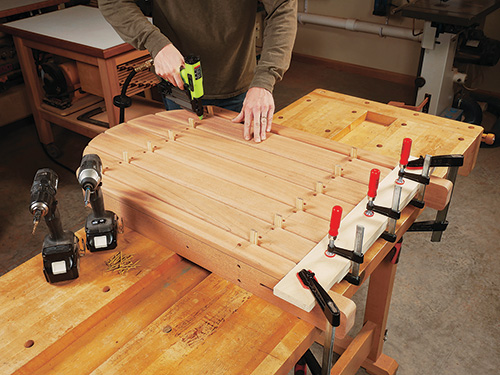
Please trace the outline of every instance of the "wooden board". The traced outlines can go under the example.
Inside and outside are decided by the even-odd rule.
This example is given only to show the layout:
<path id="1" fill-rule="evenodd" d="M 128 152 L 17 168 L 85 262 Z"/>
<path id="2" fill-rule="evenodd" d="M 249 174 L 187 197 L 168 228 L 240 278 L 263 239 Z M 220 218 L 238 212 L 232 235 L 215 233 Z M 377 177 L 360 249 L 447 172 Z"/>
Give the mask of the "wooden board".
<path id="1" fill-rule="evenodd" d="M 407 137 L 413 139 L 412 154 L 416 157 L 427 154 L 431 155 L 464 154 L 464 166 L 460 168 L 459 173 L 463 175 L 468 175 L 474 166 L 481 141 L 482 127 L 396 107 L 321 89 L 317 89 L 278 112 L 274 117 L 274 123 L 288 127 L 303 130 L 328 139 L 332 139 L 353 147 L 357 147 L 376 154 L 389 156 L 395 160 L 399 158 L 402 140 Z M 434 175 L 441 177 L 446 176 L 446 170 L 442 168 L 435 171 Z"/>
<path id="2" fill-rule="evenodd" d="M 341 145 L 337 151 L 316 146 L 272 133 L 265 142 L 257 144 L 242 140 L 242 127 L 218 116 L 206 118 L 193 127 L 189 125 L 190 114 L 185 111 L 171 111 L 143 117 L 112 128 L 91 141 L 84 153 L 99 153 L 104 165 L 103 189 L 107 203 L 125 219 L 126 225 L 157 241 L 169 244 L 183 256 L 256 294 L 272 300 L 272 291 L 276 284 L 298 264 L 324 237 L 328 230 L 331 210 L 334 205 L 341 205 L 346 216 L 366 195 L 369 173 L 372 168 L 380 169 L 384 178 L 392 171 L 374 155 L 374 162 L 350 157 Z M 276 213 L 282 217 L 282 229 L 274 223 Z M 335 165 L 342 166 L 341 176 L 334 176 Z M 303 211 L 296 207 L 297 197 L 304 201 Z M 313 321 L 324 321 L 315 309 Z M 315 191 L 318 181 L 323 185 L 323 193 Z M 256 231 L 256 242 L 251 238 Z M 334 257 L 330 262 L 338 262 Z"/>
<path id="3" fill-rule="evenodd" d="M 274 294 L 295 305 L 307 311 L 311 311 L 315 304 L 315 300 L 310 292 L 302 287 L 297 277 L 297 273 L 303 269 L 312 271 L 320 284 L 327 290 L 344 278 L 350 268 L 350 261 L 337 256 L 330 258 L 324 253 L 328 245 L 328 236 L 326 236 L 274 287 Z M 364 227 L 364 233 L 362 251 L 363 255 L 369 249 L 386 229 L 389 219 L 382 215 L 376 214 L 368 218 L 364 213 L 366 209 L 367 198 L 365 198 L 342 220 L 339 230 L 339 235 L 335 242 L 336 247 L 353 250 L 357 224 Z M 384 207 L 391 207 L 395 182 L 397 178 L 399 168 L 395 168 L 380 184 L 375 201 L 377 205 Z M 399 207 L 401 212 L 415 195 L 418 189 L 418 184 L 407 180 L 401 187 L 401 195 Z M 330 260 L 335 260 L 334 264 L 331 264 Z"/>

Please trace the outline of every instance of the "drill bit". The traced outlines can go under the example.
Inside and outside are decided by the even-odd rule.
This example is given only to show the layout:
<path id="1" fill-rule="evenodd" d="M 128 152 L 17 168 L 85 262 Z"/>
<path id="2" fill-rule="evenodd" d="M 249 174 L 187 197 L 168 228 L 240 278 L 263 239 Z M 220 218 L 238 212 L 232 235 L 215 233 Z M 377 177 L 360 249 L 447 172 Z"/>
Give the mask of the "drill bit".
<path id="1" fill-rule="evenodd" d="M 89 186 L 87 186 L 85 190 L 84 203 L 86 208 L 87 206 L 88 208 L 90 198 L 91 190 Z"/>
<path id="2" fill-rule="evenodd" d="M 42 216 L 42 211 L 39 209 L 37 209 L 34 214 L 33 222 L 33 226 L 32 235 L 34 235 L 37 227 L 39 223 Z"/>

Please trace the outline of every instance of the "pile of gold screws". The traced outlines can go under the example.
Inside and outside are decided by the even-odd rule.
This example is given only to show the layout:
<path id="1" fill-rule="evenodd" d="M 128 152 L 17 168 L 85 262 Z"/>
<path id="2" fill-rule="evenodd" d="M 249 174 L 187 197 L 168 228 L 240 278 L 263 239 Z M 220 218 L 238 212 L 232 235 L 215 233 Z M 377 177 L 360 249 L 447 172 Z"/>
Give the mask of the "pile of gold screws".
<path id="1" fill-rule="evenodd" d="M 129 270 L 134 269 L 138 266 L 139 261 L 133 262 L 132 260 L 133 254 L 125 255 L 120 251 L 112 256 L 112 257 L 105 262 L 107 268 L 106 272 L 113 272 L 115 271 L 122 275 L 128 272 Z"/>

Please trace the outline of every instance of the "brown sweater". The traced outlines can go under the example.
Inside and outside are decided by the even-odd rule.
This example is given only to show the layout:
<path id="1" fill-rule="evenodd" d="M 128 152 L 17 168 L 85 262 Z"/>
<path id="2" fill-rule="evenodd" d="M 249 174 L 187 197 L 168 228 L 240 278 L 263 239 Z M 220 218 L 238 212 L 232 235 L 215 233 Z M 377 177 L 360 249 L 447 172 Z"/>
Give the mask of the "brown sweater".
<path id="1" fill-rule="evenodd" d="M 297 0 L 262 0 L 266 11 L 263 48 L 259 62 L 256 68 L 255 38 L 254 31 L 257 0 L 153 0 L 153 25 L 148 21 L 132 0 L 99 0 L 98 4 L 102 14 L 124 40 L 138 49 L 147 49 L 153 57 L 167 44 L 173 43 L 183 55 L 194 54 L 200 56 L 203 72 L 205 97 L 223 99 L 243 93 L 250 87 L 262 87 L 272 92 L 275 83 L 281 79 L 289 64 L 297 27 L 296 13 L 297 7 Z"/>

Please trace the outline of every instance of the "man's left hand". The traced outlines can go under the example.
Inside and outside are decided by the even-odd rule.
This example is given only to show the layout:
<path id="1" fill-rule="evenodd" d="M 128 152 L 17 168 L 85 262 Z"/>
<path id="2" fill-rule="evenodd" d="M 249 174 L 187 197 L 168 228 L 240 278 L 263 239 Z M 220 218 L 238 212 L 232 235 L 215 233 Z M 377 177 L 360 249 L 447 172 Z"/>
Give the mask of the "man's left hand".
<path id="1" fill-rule="evenodd" d="M 255 143 L 256 142 L 260 142 L 266 139 L 266 132 L 270 132 L 272 127 L 272 123 L 275 106 L 272 93 L 263 88 L 253 87 L 248 90 L 245 98 L 241 112 L 231 121 L 236 122 L 244 122 L 244 133 L 243 135 L 245 140 L 250 140 L 252 132 Z"/>

